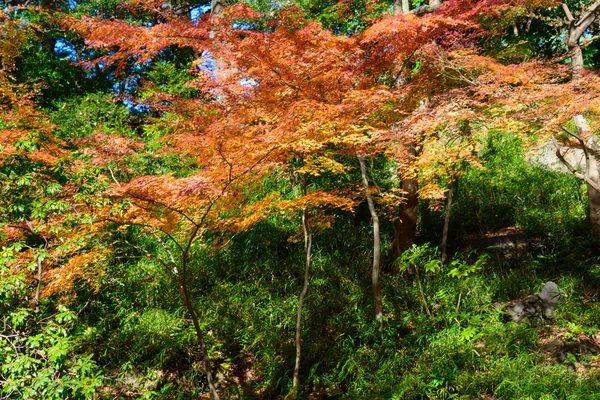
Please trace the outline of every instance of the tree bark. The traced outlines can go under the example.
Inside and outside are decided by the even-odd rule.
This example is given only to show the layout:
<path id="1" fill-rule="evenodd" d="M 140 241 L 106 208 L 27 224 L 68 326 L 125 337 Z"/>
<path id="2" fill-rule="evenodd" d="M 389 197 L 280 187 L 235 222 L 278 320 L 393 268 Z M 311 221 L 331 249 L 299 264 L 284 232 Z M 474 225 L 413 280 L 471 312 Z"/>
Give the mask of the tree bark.
<path id="1" fill-rule="evenodd" d="M 214 384 L 212 368 L 202 330 L 199 324 L 197 314 L 192 304 L 190 299 L 186 281 L 178 278 L 178 283 L 185 305 L 192 320 L 200 346 L 203 359 L 203 368 L 206 375 L 211 396 L 213 400 L 220 400 Z"/>
<path id="2" fill-rule="evenodd" d="M 566 3 L 561 4 L 564 12 L 565 12 L 569 25 L 567 41 L 568 49 L 571 56 L 571 66 L 573 80 L 582 77 L 582 71 L 584 67 L 584 63 L 580 41 L 583 35 L 595 21 L 597 13 L 600 12 L 600 0 L 597 0 L 587 8 L 582 14 L 578 20 L 575 20 Z"/>
<path id="3" fill-rule="evenodd" d="M 393 9 L 394 11 L 394 15 L 397 15 L 410 12 L 410 4 L 409 0 L 395 0 L 394 3 Z"/>
<path id="4" fill-rule="evenodd" d="M 445 217 L 443 229 L 442 242 L 442 263 L 447 263 L 448 259 L 447 250 L 447 246 L 449 226 L 450 220 L 452 203 L 454 186 L 450 185 L 447 197 L 447 203 L 445 213 Z"/>
<path id="5" fill-rule="evenodd" d="M 40 292 L 42 281 L 42 261 L 41 254 L 38 254 L 38 261 L 37 259 L 38 266 L 37 283 L 35 295 L 35 305 L 36 303 L 35 312 L 39 312 L 39 308 Z"/>
<path id="6" fill-rule="evenodd" d="M 224 7 L 224 2 L 220 0 L 212 0 L 211 3 L 211 15 L 214 16 L 222 16 L 223 11 Z"/>
<path id="7" fill-rule="evenodd" d="M 376 320 L 379 324 L 379 331 L 383 332 L 383 309 L 382 300 L 379 282 L 380 256 L 380 233 L 379 218 L 376 212 L 372 198 L 370 193 L 370 189 L 367 176 L 367 172 L 365 162 L 363 156 L 357 156 L 360 164 L 362 180 L 366 195 L 367 201 L 373 224 L 373 233 L 374 239 L 373 252 L 372 283 L 374 296 Z"/>
<path id="8" fill-rule="evenodd" d="M 585 181 L 587 182 L 588 200 L 589 205 L 590 221 L 593 229 L 596 234 L 600 234 L 600 192 L 593 187 L 592 182 L 598 187 L 600 183 L 600 179 L 597 160 L 595 154 L 598 150 L 597 137 L 591 130 L 588 123 L 583 115 L 579 114 L 573 117 L 573 122 L 577 129 L 579 136 L 583 141 L 584 152 L 586 157 L 585 176 Z"/>
<path id="9" fill-rule="evenodd" d="M 598 166 L 596 156 L 598 152 L 597 137 L 591 130 L 585 118 L 581 113 L 573 117 L 573 121 L 578 131 L 578 137 L 585 155 L 586 161 L 585 174 L 582 179 L 587 183 L 590 220 L 593 229 L 596 234 L 600 234 L 600 191 L 597 190 L 600 178 L 598 171 Z M 567 43 L 571 59 L 571 73 L 574 80 L 583 78 L 584 61 L 580 42 L 583 35 L 596 20 L 597 15 L 600 11 L 600 0 L 595 0 L 580 16 L 578 20 L 575 20 L 567 4 L 563 2 L 562 7 L 569 24 Z M 560 150 L 557 150 L 560 160 L 577 176 L 578 174 L 565 160 L 560 154 Z"/>
<path id="10" fill-rule="evenodd" d="M 299 376 L 301 355 L 301 319 L 304 301 L 309 288 L 311 260 L 311 256 L 312 236 L 308 222 L 307 210 L 304 206 L 302 214 L 302 222 L 304 237 L 305 259 L 305 263 L 304 282 L 303 287 L 299 296 L 299 300 L 297 312 L 295 344 L 296 344 L 296 355 L 293 379 L 292 393 L 297 394 L 299 380 Z M 306 195 L 306 178 L 304 178 L 303 185 L 303 195 Z"/>
<path id="11" fill-rule="evenodd" d="M 394 237 L 392 245 L 392 262 L 401 256 L 403 252 L 409 248 L 415 243 L 418 213 L 418 179 L 403 179 L 400 185 L 402 190 L 405 191 L 406 202 L 400 206 L 400 218 L 393 223 L 394 233 Z"/>

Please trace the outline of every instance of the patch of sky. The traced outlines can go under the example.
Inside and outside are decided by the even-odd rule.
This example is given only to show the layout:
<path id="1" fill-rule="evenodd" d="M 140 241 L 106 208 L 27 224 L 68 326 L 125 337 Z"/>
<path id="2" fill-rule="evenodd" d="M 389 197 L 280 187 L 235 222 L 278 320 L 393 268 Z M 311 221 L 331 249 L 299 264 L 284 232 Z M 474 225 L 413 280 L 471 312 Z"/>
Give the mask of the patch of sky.
<path id="1" fill-rule="evenodd" d="M 142 103 L 136 103 L 130 100 L 124 98 L 123 103 L 128 111 L 133 114 L 145 114 L 149 113 L 150 109 L 151 108 L 147 105 Z"/>
<path id="2" fill-rule="evenodd" d="M 113 83 L 113 91 L 118 94 L 132 94 L 136 92 L 138 88 L 138 86 L 140 79 L 140 75 L 132 75 L 127 77 L 124 81 Z"/>
<path id="3" fill-rule="evenodd" d="M 64 10 L 70 10 L 74 9 L 77 5 L 77 2 L 74 0 L 67 0 L 67 1 L 63 3 L 59 3 L 58 6 L 59 7 Z"/>
<path id="4" fill-rule="evenodd" d="M 253 30 L 257 28 L 256 24 L 251 23 L 247 21 L 237 21 L 232 23 L 232 28 L 234 29 L 247 30 Z"/>
<path id="5" fill-rule="evenodd" d="M 201 62 L 198 65 L 198 72 L 207 72 L 210 74 L 211 78 L 216 79 L 216 64 L 213 58 L 212 53 L 208 51 L 203 51 L 200 57 Z"/>
<path id="6" fill-rule="evenodd" d="M 142 63 L 138 63 L 133 66 L 133 70 L 137 72 L 141 72 L 145 70 L 151 66 L 153 61 L 154 60 L 150 59 Z"/>
<path id="7" fill-rule="evenodd" d="M 211 7 L 210 3 L 202 5 L 192 8 L 190 11 L 190 17 L 192 21 L 198 21 L 201 17 L 204 14 L 210 11 Z"/>
<path id="8" fill-rule="evenodd" d="M 254 87 L 259 85 L 259 81 L 255 79 L 248 77 L 246 77 L 240 80 L 240 85 L 246 87 Z"/>
<path id="9" fill-rule="evenodd" d="M 107 66 L 107 64 L 101 61 L 95 65 L 90 61 L 87 61 L 83 63 L 84 68 L 87 70 L 87 75 L 86 73 L 87 78 L 95 78 L 104 71 Z M 112 80 L 114 79 L 114 73 L 112 72 L 106 76 L 107 79 Z"/>
<path id="10" fill-rule="evenodd" d="M 54 55 L 60 59 L 69 60 L 73 62 L 77 61 L 77 54 L 75 46 L 66 39 L 59 39 L 55 42 L 54 51 Z"/>

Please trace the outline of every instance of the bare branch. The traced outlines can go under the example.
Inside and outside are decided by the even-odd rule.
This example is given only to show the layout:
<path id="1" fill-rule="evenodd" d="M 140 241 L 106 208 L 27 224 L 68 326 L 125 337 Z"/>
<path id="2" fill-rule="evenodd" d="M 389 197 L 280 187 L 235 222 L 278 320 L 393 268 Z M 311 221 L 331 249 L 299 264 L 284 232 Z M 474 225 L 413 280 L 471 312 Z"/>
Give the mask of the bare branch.
<path id="1" fill-rule="evenodd" d="M 560 150 L 560 147 L 554 135 L 552 135 L 552 140 L 554 145 L 556 149 L 556 155 L 561 162 L 573 175 L 582 180 L 586 182 L 586 183 L 600 193 L 600 185 L 593 181 L 586 175 L 580 173 L 565 159 Z"/>
<path id="2" fill-rule="evenodd" d="M 183 211 L 175 207 L 169 205 L 160 201 L 154 199 L 144 198 L 132 197 L 128 197 L 130 199 L 147 202 L 147 203 L 164 207 L 180 215 L 194 225 L 196 225 L 195 221 Z M 143 209 L 147 211 L 151 211 L 149 209 L 135 202 L 134 205 Z M 118 198 L 120 196 L 114 196 Z"/>
<path id="3" fill-rule="evenodd" d="M 574 21 L 574 18 L 567 4 L 566 3 L 562 3 L 561 5 L 566 16 L 568 21 L 570 22 Z"/>
<path id="4" fill-rule="evenodd" d="M 218 153 L 224 161 L 228 166 L 229 171 L 228 172 L 228 178 L 231 182 L 232 176 L 233 165 L 229 162 L 225 156 L 222 151 L 222 146 L 223 146 L 222 142 L 220 142 L 218 147 L 217 150 Z"/>
<path id="5" fill-rule="evenodd" d="M 598 0 L 588 7 L 588 8 L 581 16 L 579 20 L 575 24 L 575 26 L 587 29 L 592 22 L 596 19 L 596 14 L 600 9 L 600 0 Z"/>
<path id="6" fill-rule="evenodd" d="M 121 185 L 117 180 L 115 177 L 115 176 L 111 168 L 109 167 L 111 166 L 107 166 L 108 169 L 114 182 L 118 185 L 117 186 L 121 187 Z"/>
<path id="7" fill-rule="evenodd" d="M 579 141 L 583 147 L 585 145 L 582 139 L 576 134 L 567 129 L 566 127 L 562 126 L 561 125 L 561 129 L 569 135 Z"/>
<path id="8" fill-rule="evenodd" d="M 159 236 L 154 230 L 155 229 L 150 229 L 150 231 L 155 238 L 168 255 L 172 264 L 173 268 L 171 271 L 174 275 L 178 277 L 177 263 L 173 254 L 171 250 L 162 240 Z M 176 242 L 178 246 L 180 245 Z M 163 261 L 161 260 L 159 259 L 159 261 Z M 160 231 L 163 232 L 165 231 Z"/>
<path id="9" fill-rule="evenodd" d="M 578 135 L 570 131 L 563 126 L 561 126 L 561 129 L 567 133 L 570 136 L 574 138 L 578 141 L 580 142 L 581 146 L 584 151 L 588 151 L 596 156 L 600 156 L 600 150 L 591 146 L 587 143 Z"/>

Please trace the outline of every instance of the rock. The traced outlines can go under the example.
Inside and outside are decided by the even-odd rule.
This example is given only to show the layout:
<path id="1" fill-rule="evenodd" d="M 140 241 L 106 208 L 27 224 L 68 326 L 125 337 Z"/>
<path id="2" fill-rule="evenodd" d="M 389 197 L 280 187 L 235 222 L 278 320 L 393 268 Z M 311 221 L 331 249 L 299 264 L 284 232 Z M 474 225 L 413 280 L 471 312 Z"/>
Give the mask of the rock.
<path id="1" fill-rule="evenodd" d="M 548 170 L 566 173 L 570 173 L 566 167 L 561 162 L 556 155 L 556 150 L 552 142 L 547 142 L 542 144 L 535 154 L 527 160 L 532 164 Z M 576 169 L 583 169 L 585 166 L 585 156 L 583 150 L 581 149 L 566 147 L 561 147 L 561 151 L 565 159 Z"/>
<path id="2" fill-rule="evenodd" d="M 547 282 L 538 296 L 544 305 L 543 311 L 545 319 L 552 317 L 555 311 L 558 304 L 562 299 L 563 295 L 558 288 L 558 286 L 553 282 Z"/>
<path id="3" fill-rule="evenodd" d="M 512 301 L 504 304 L 498 303 L 495 304 L 495 309 L 503 311 L 506 321 L 513 321 L 519 323 L 533 317 L 544 318 L 551 318 L 556 310 L 558 303 L 562 300 L 563 296 L 558 287 L 554 282 L 547 282 L 540 293 L 529 296 L 521 300 Z"/>
<path id="4" fill-rule="evenodd" d="M 573 368 L 574 366 L 573 361 L 581 361 L 585 359 L 588 359 L 600 353 L 600 347 L 594 342 L 588 339 L 584 339 L 579 341 L 566 341 L 560 338 L 556 338 L 546 344 L 545 347 L 546 352 L 550 353 L 552 358 L 559 363 L 563 363 L 568 360 Z"/>

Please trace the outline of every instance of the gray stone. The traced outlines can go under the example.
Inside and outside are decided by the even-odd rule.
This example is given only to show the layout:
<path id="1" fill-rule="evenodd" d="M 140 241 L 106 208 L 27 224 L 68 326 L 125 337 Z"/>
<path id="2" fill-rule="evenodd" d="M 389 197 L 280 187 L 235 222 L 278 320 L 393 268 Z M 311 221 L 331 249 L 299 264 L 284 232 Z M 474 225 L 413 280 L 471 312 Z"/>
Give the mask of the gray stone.
<path id="1" fill-rule="evenodd" d="M 531 163 L 545 169 L 555 171 L 566 173 L 570 173 L 566 167 L 561 162 L 556 155 L 556 149 L 552 142 L 546 142 L 540 146 L 540 147 L 534 155 L 527 160 Z M 561 152 L 566 160 L 575 168 L 579 170 L 583 170 L 585 166 L 585 156 L 582 149 L 566 147 L 561 147 Z"/>
<path id="2" fill-rule="evenodd" d="M 544 317 L 548 318 L 552 317 L 555 311 L 558 304 L 562 299 L 563 295 L 554 282 L 547 282 L 544 286 L 542 290 L 538 295 L 543 305 L 544 305 L 543 310 Z"/>
<path id="3" fill-rule="evenodd" d="M 551 318 L 556 310 L 558 304 L 562 300 L 563 296 L 558 287 L 554 282 L 547 282 L 540 293 L 529 296 L 521 300 L 517 300 L 503 304 L 496 303 L 495 308 L 504 312 L 505 320 L 509 321 L 511 320 L 520 323 L 530 318 L 536 317 L 541 319 L 546 318 Z"/>

